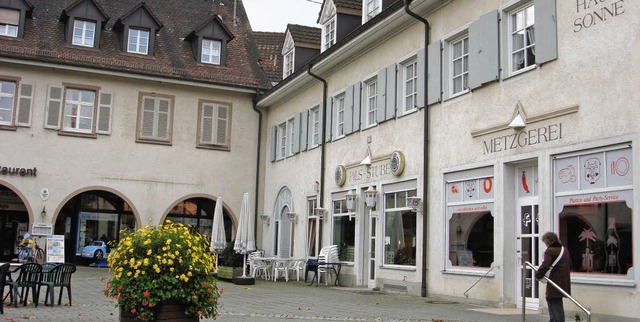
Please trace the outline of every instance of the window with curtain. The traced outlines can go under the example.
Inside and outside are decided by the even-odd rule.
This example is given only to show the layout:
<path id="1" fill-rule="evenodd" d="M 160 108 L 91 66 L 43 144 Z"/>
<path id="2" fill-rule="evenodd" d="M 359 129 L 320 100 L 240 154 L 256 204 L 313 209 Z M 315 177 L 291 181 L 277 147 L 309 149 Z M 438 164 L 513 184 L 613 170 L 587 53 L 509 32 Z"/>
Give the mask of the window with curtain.
<path id="1" fill-rule="evenodd" d="M 535 46 L 534 27 L 535 21 L 534 6 L 532 3 L 514 11 L 509 14 L 509 28 L 511 35 L 510 40 L 511 58 L 512 62 L 511 67 L 511 72 L 515 72 L 526 68 L 535 65 Z"/>
<path id="2" fill-rule="evenodd" d="M 354 262 L 355 242 L 355 219 L 350 217 L 346 205 L 346 199 L 333 199 L 333 216 L 332 214 L 333 221 L 333 244 L 338 245 L 339 261 Z"/>
<path id="3" fill-rule="evenodd" d="M 416 212 L 414 212 L 406 205 L 406 197 L 415 197 L 418 191 L 414 189 L 413 190 L 385 193 L 384 198 L 385 202 L 384 207 L 384 265 L 397 265 L 416 266 L 417 222 Z"/>

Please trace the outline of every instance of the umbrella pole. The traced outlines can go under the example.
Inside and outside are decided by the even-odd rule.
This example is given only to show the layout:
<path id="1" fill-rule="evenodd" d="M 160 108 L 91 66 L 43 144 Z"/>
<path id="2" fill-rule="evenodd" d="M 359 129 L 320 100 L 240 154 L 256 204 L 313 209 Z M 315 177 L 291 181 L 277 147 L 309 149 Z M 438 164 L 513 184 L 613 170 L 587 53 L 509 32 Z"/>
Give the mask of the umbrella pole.
<path id="1" fill-rule="evenodd" d="M 244 278 L 248 277 L 246 275 L 246 253 L 244 254 L 243 263 L 243 273 L 242 277 Z"/>

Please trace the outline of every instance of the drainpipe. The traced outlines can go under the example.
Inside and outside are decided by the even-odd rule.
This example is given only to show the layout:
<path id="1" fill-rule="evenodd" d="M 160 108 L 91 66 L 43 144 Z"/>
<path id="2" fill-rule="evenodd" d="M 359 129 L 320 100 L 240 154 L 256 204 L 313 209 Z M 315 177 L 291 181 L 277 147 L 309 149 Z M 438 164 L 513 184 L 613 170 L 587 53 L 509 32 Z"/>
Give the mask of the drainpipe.
<path id="1" fill-rule="evenodd" d="M 254 222 L 254 237 L 257 236 L 257 225 L 259 217 L 258 216 L 258 200 L 259 188 L 260 158 L 261 152 L 260 154 L 261 148 L 261 131 L 262 131 L 261 127 L 263 114 L 257 107 L 258 92 L 255 92 L 253 99 L 253 109 L 258 113 L 259 117 L 258 126 L 258 130 L 256 160 L 256 168 L 255 191 L 255 197 L 254 208 L 255 212 L 254 217 L 255 215 Z"/>
<path id="2" fill-rule="evenodd" d="M 321 158 L 320 181 L 319 204 L 319 208 L 323 208 L 324 201 L 324 188 L 325 184 L 324 180 L 325 170 L 325 148 L 326 144 L 325 140 L 326 136 L 327 112 L 326 110 L 327 106 L 327 81 L 311 72 L 312 64 L 310 63 L 308 67 L 307 71 L 309 75 L 323 83 L 322 111 L 323 126 L 321 138 Z"/>
<path id="3" fill-rule="evenodd" d="M 425 77 L 424 86 L 424 101 L 423 134 L 423 154 L 424 158 L 423 167 L 423 190 L 422 197 L 423 203 L 422 207 L 423 217 L 423 224 L 422 231 L 423 235 L 422 252 L 422 263 L 421 286 L 421 297 L 427 297 L 427 284 L 428 258 L 427 254 L 428 238 L 428 215 L 429 211 L 427 194 L 428 184 L 429 159 L 428 138 L 429 110 L 427 106 L 428 94 L 427 88 L 428 68 L 428 54 L 427 49 L 429 42 L 429 37 L 430 27 L 428 21 L 414 12 L 410 11 L 409 6 L 413 0 L 404 0 L 405 12 L 421 22 L 425 25 L 424 41 L 425 53 L 424 73 Z"/>

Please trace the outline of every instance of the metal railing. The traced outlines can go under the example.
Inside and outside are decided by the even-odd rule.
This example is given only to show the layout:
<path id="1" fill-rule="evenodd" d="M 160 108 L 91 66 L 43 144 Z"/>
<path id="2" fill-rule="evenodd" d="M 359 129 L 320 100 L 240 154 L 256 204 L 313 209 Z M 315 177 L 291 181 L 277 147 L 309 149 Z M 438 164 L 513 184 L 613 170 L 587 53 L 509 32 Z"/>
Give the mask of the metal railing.
<path id="1" fill-rule="evenodd" d="M 498 266 L 494 266 L 492 267 L 482 276 L 472 285 L 464 292 L 465 297 L 468 297 L 468 295 L 467 293 L 477 284 L 491 272 L 494 268 L 499 267 L 499 264 Z"/>
<path id="2" fill-rule="evenodd" d="M 563 295 L 569 299 L 576 305 L 586 313 L 587 317 L 587 322 L 591 322 L 591 314 L 590 310 L 585 307 L 570 295 L 566 292 L 554 282 L 549 279 L 547 276 L 542 277 L 551 285 L 561 292 Z M 537 272 L 538 270 L 531 262 L 525 261 L 522 267 L 522 321 L 525 322 L 525 310 L 526 306 L 525 303 L 526 299 L 525 294 L 525 286 L 526 266 L 528 266 L 532 269 Z M 532 276 L 532 283 L 535 276 Z"/>

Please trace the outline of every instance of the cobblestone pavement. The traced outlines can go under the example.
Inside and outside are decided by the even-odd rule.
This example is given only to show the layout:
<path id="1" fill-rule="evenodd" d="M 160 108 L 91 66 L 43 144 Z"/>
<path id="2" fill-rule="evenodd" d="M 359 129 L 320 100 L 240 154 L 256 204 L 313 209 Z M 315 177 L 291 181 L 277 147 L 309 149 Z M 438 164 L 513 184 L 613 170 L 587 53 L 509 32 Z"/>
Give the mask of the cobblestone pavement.
<path id="1" fill-rule="evenodd" d="M 255 285 L 243 286 L 221 281 L 218 286 L 224 290 L 219 303 L 219 316 L 215 321 L 280 321 L 303 320 L 339 321 L 490 321 L 494 322 L 509 321 L 522 321 L 521 310 L 515 309 L 501 309 L 444 301 L 401 294 L 376 292 L 344 287 L 308 286 L 301 282 L 279 280 L 275 282 L 258 279 Z M 61 306 L 44 306 L 44 294 L 40 294 L 40 301 L 37 309 L 33 303 L 15 308 L 5 301 L 4 315 L 0 315 L 0 321 L 119 321 L 119 314 L 114 301 L 100 293 L 106 284 L 101 281 L 101 277 L 109 278 L 108 268 L 78 267 L 78 271 L 73 275 L 72 286 L 73 306 L 70 306 L 65 293 Z M 527 312 L 527 321 L 547 321 L 549 317 L 535 312 Z M 214 321 L 212 319 L 200 321 Z"/>

